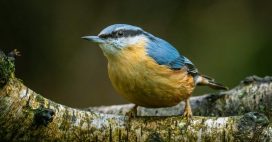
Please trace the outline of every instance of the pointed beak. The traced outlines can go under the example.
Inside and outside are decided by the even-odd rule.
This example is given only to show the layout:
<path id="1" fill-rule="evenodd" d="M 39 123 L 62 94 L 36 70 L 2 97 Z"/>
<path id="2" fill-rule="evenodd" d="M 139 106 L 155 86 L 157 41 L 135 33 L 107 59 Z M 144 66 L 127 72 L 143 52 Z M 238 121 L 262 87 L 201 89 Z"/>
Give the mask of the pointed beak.
<path id="1" fill-rule="evenodd" d="M 97 36 L 82 36 L 84 37 L 80 37 L 83 39 L 94 42 L 95 43 L 104 43 L 105 41 L 105 40 L 100 38 Z"/>

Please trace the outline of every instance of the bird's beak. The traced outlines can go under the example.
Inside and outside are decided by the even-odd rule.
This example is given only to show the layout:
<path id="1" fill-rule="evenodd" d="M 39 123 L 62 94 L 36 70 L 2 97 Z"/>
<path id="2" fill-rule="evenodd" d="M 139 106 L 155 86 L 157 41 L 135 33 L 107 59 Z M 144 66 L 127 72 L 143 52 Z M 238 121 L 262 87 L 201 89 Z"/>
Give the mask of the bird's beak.
<path id="1" fill-rule="evenodd" d="M 104 43 L 105 41 L 106 40 L 99 38 L 101 37 L 95 36 L 84 36 L 80 38 L 85 39 L 91 41 L 95 43 Z"/>

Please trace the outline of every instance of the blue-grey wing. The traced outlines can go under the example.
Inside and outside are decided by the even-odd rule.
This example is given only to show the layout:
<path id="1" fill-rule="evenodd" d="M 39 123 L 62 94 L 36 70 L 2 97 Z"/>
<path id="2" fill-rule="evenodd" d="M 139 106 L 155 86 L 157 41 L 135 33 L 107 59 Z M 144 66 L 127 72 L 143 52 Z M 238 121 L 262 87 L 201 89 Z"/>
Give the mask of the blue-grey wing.
<path id="1" fill-rule="evenodd" d="M 166 65 L 170 67 L 171 69 L 176 70 L 180 69 L 185 66 L 187 67 L 189 73 L 192 74 L 197 74 L 197 70 L 192 62 L 188 59 L 180 54 L 171 44 L 164 40 L 153 36 L 151 34 L 147 48 L 148 54 L 151 57 L 159 64 L 162 65 Z"/>
<path id="2" fill-rule="evenodd" d="M 166 65 L 170 67 L 172 69 L 178 69 L 182 68 L 185 64 L 184 59 L 185 61 L 184 57 L 179 54 L 179 53 L 172 45 L 165 41 L 159 38 L 155 37 L 151 37 L 147 45 L 147 49 L 148 55 L 154 59 L 158 64 L 162 65 Z"/>

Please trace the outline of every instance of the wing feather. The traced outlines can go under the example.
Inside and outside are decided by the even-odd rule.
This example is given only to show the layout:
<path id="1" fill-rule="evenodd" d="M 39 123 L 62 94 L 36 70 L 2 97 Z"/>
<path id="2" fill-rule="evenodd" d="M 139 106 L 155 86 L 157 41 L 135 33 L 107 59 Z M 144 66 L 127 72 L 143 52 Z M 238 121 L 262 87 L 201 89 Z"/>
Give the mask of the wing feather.
<path id="1" fill-rule="evenodd" d="M 188 68 L 188 72 L 193 75 L 197 74 L 198 72 L 198 71 L 192 62 L 187 58 L 181 55 L 176 49 L 176 48 L 171 45 L 171 44 L 164 40 L 151 35 L 150 36 L 149 34 L 150 38 L 147 49 L 148 49 L 148 55 L 154 59 L 158 64 L 162 65 L 166 65 L 170 68 L 174 70 L 178 70 L 185 66 Z"/>

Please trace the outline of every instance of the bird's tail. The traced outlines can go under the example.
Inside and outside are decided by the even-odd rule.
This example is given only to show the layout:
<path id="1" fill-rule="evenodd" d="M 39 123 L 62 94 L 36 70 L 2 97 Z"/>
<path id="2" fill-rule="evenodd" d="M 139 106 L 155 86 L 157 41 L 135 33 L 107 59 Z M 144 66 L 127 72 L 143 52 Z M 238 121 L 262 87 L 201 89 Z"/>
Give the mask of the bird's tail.
<path id="1" fill-rule="evenodd" d="M 215 82 L 216 81 L 212 78 L 204 75 L 198 75 L 194 77 L 195 79 L 196 85 L 207 86 L 208 86 L 213 89 L 220 90 L 228 90 L 228 87 L 227 87 L 222 84 Z"/>

